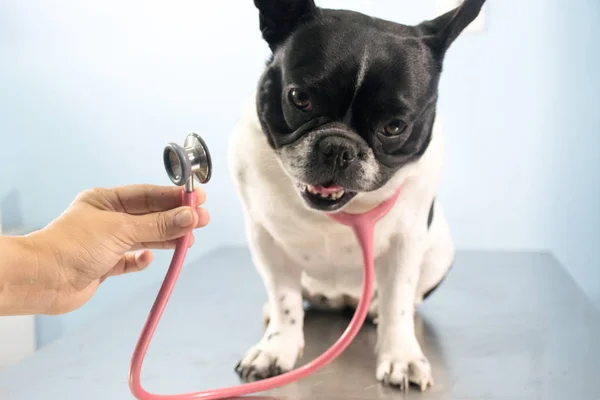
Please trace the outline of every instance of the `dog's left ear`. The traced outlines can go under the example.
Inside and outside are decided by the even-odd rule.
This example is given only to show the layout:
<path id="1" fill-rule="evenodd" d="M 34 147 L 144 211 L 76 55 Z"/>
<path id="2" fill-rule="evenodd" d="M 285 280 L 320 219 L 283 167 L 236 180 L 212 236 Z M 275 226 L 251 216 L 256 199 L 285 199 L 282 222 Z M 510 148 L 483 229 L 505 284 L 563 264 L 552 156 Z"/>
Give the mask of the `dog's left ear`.
<path id="1" fill-rule="evenodd" d="M 309 21 L 315 17 L 317 13 L 317 9 L 314 0 L 254 0 L 254 4 L 259 11 L 259 15 L 260 29 L 265 40 L 273 51 L 284 41 L 303 23 Z"/>
<path id="2" fill-rule="evenodd" d="M 481 10 L 485 0 L 464 0 L 460 6 L 440 16 L 433 20 L 424 22 L 418 25 L 421 31 L 425 41 L 439 57 L 443 58 L 445 53 L 453 42 L 472 21 L 476 19 Z"/>

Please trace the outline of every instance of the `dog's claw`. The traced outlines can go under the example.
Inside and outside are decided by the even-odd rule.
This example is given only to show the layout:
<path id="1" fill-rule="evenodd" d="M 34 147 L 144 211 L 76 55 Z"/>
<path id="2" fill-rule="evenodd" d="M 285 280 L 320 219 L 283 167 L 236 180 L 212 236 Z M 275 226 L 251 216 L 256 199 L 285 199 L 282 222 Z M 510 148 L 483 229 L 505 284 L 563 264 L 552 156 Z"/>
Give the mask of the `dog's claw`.
<path id="1" fill-rule="evenodd" d="M 266 379 L 280 375 L 286 372 L 281 367 L 274 363 L 263 369 L 259 369 L 252 365 L 242 366 L 240 363 L 239 367 L 236 367 L 236 371 L 240 379 L 241 379 L 245 382 L 249 382 Z"/>
<path id="2" fill-rule="evenodd" d="M 266 340 L 248 351 L 244 357 L 237 365 L 235 370 L 240 378 L 246 382 L 265 379 L 277 376 L 287 372 L 293 368 L 297 358 L 303 347 L 297 348 L 296 352 L 290 351 L 294 346 L 289 344 L 289 338 L 284 335 L 272 336 L 271 340 Z"/>
<path id="3" fill-rule="evenodd" d="M 415 384 L 422 392 L 426 391 L 429 387 L 433 386 L 433 379 L 431 375 L 431 369 L 429 363 L 426 359 L 422 359 L 408 362 L 384 360 L 380 362 L 377 371 L 377 379 L 385 386 L 393 387 L 402 391 L 408 390 L 411 383 Z"/>

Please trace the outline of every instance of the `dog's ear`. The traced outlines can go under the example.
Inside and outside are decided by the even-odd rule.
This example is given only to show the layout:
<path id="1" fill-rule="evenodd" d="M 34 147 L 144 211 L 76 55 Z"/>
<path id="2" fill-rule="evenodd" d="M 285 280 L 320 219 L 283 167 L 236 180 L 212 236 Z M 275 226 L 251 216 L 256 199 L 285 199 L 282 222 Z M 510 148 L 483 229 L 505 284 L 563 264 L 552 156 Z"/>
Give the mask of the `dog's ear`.
<path id="1" fill-rule="evenodd" d="M 264 39 L 269 45 L 271 50 L 275 50 L 281 43 L 287 39 L 299 25 L 312 19 L 317 15 L 317 9 L 314 0 L 254 0 L 254 4 L 259 11 L 259 17 L 260 29 Z"/>
<path id="2" fill-rule="evenodd" d="M 471 22 L 477 18 L 486 0 L 464 0 L 462 4 L 456 8 L 430 21 L 424 22 L 418 25 L 424 37 L 425 42 L 431 47 L 438 56 L 442 57 L 453 42 Z"/>

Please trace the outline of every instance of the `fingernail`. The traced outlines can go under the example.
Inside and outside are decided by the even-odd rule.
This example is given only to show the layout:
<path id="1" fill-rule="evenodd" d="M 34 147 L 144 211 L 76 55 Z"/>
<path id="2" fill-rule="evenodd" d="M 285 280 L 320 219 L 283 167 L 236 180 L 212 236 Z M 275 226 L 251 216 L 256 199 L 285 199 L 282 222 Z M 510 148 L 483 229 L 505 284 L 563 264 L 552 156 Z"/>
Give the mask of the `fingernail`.
<path id="1" fill-rule="evenodd" d="M 188 227 L 192 224 L 194 220 L 192 212 L 189 210 L 185 210 L 180 212 L 175 216 L 175 221 L 176 225 L 182 228 Z"/>
<path id="2" fill-rule="evenodd" d="M 143 249 L 142 250 L 138 250 L 134 252 L 134 256 L 137 262 L 140 259 L 145 252 L 147 250 Z"/>
<path id="3" fill-rule="evenodd" d="M 138 265 L 142 264 L 147 263 L 151 260 L 152 254 L 149 250 L 145 249 L 141 250 L 139 250 L 134 253 L 135 260 Z M 149 258 L 151 259 L 149 261 L 148 257 Z"/>

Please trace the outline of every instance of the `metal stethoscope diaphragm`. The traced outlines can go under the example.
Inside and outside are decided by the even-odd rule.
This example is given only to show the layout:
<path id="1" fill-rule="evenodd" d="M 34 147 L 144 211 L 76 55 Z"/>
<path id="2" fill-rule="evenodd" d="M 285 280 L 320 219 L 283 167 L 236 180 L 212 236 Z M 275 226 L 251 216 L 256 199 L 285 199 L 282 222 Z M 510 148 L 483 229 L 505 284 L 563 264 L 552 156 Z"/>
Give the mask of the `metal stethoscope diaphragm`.
<path id="1" fill-rule="evenodd" d="M 163 153 L 163 159 L 166 171 L 171 181 L 178 186 L 184 186 L 187 192 L 192 192 L 194 189 L 194 178 L 203 184 L 210 180 L 212 173 L 212 163 L 210 154 L 207 145 L 199 135 L 191 132 L 186 138 L 183 146 L 174 143 L 170 143 L 165 146 Z"/>

